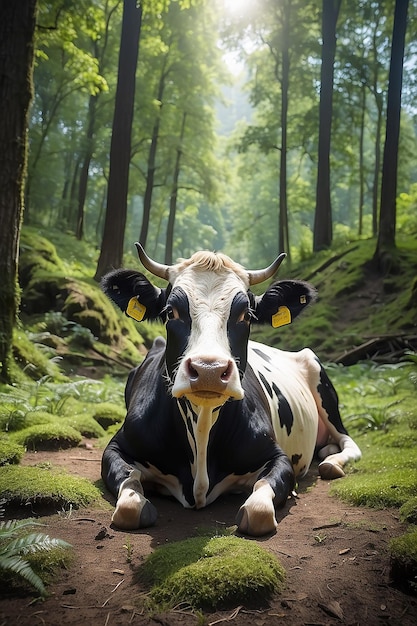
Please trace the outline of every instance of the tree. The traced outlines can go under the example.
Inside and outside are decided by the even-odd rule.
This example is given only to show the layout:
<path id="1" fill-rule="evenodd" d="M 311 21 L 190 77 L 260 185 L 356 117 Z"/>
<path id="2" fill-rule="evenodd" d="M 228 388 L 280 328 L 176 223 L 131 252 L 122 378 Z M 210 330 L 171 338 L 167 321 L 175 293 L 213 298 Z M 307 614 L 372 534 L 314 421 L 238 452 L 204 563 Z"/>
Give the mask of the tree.
<path id="1" fill-rule="evenodd" d="M 313 250 L 317 251 L 330 245 L 332 241 L 332 217 L 330 187 L 330 155 L 332 108 L 334 70 L 334 64 L 336 48 L 336 27 L 341 0 L 323 0 L 322 7 L 322 54 L 319 120 L 319 136 L 316 204 L 313 239 Z"/>
<path id="2" fill-rule="evenodd" d="M 23 0 L 17 4 L 14 0 L 0 0 L 0 99 L 1 105 L 0 126 L 0 271 L 2 278 L 2 287 L 0 293 L 0 381 L 7 382 L 11 381 L 10 362 L 13 329 L 18 311 L 17 270 L 19 239 L 24 206 L 23 199 L 23 190 L 26 173 L 27 139 L 28 112 L 32 95 L 32 88 L 34 37 L 36 18 L 36 0 Z"/>
<path id="3" fill-rule="evenodd" d="M 401 101 L 405 37 L 407 22 L 408 0 L 396 0 L 392 41 L 388 91 L 386 129 L 386 135 L 384 149 L 381 189 L 380 217 L 377 244 L 374 259 L 381 265 L 385 265 L 387 258 L 395 247 L 396 214 L 397 176 L 401 105 Z"/>
<path id="4" fill-rule="evenodd" d="M 100 255 L 94 280 L 99 280 L 109 270 L 122 264 L 125 227 L 126 221 L 129 169 L 131 154 L 131 135 L 134 105 L 136 70 L 139 48 L 139 43 L 142 20 L 142 6 L 137 4 L 136 0 L 124 0 L 121 41 L 119 59 L 118 77 L 110 154 L 110 166 L 105 223 Z"/>

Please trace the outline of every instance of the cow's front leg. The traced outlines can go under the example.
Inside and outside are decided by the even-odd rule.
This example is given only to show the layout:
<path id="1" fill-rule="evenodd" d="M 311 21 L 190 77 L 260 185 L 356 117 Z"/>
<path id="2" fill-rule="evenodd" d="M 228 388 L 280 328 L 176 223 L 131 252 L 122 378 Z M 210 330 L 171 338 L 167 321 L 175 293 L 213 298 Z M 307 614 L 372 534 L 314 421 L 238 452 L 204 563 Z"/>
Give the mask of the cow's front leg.
<path id="1" fill-rule="evenodd" d="M 156 522 L 157 512 L 154 506 L 145 498 L 141 478 L 141 472 L 133 466 L 133 461 L 122 452 L 122 447 L 118 440 L 123 436 L 119 431 L 109 443 L 103 454 L 102 463 L 102 478 L 111 492 L 117 499 L 116 508 L 112 517 L 112 521 L 119 529 L 130 530 L 151 526 Z"/>
<path id="2" fill-rule="evenodd" d="M 274 500 L 275 496 L 273 489 L 265 479 L 260 479 L 255 484 L 252 493 L 240 508 L 236 517 L 239 532 L 249 535 L 258 536 L 269 534 L 275 532 L 277 525 L 275 514 Z"/>
<path id="3" fill-rule="evenodd" d="M 287 499 L 294 487 L 295 483 L 294 471 L 288 458 L 283 454 L 273 465 L 271 471 L 258 479 L 254 485 L 252 493 L 238 511 L 236 522 L 238 526 L 238 531 L 244 534 L 255 536 L 259 536 L 274 533 L 277 527 L 277 523 L 275 515 L 275 505 L 283 504 Z"/>
<path id="4" fill-rule="evenodd" d="M 148 499 L 144 496 L 143 489 L 141 482 L 141 475 L 140 471 L 136 469 L 132 469 L 130 476 L 120 485 L 116 507 L 112 517 L 112 521 L 116 527 L 126 530 L 131 530 L 151 526 L 155 524 L 157 517 L 157 510 Z"/>

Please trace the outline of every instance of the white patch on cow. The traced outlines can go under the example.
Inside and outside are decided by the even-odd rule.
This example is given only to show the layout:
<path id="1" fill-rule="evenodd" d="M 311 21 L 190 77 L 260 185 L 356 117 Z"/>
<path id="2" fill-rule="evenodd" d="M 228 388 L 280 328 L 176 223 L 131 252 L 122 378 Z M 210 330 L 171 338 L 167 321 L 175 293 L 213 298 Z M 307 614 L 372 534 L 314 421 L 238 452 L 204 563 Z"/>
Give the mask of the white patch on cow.
<path id="1" fill-rule="evenodd" d="M 215 501 L 221 494 L 231 492 L 238 493 L 242 491 L 251 491 L 258 478 L 259 474 L 265 469 L 265 465 L 255 471 L 244 474 L 243 475 L 231 474 L 227 476 L 221 481 L 216 484 L 210 492 L 207 498 L 207 505 Z"/>
<path id="2" fill-rule="evenodd" d="M 279 350 L 249 340 L 248 361 L 256 373 L 261 372 L 269 383 L 275 382 L 281 393 L 287 400 L 293 415 L 293 423 L 289 434 L 285 426 L 281 426 L 279 416 L 279 404 L 277 395 L 274 391 L 272 399 L 261 380 L 270 408 L 273 427 L 277 442 L 291 460 L 296 458 L 297 462 L 293 464 L 296 475 L 302 475 L 306 473 L 311 463 L 314 453 L 318 429 L 318 411 L 315 399 L 312 394 L 312 385 L 318 387 L 320 368 L 314 357 L 314 353 L 308 349 L 292 353 Z M 268 360 L 259 355 L 260 351 Z"/>
<path id="3" fill-rule="evenodd" d="M 147 467 L 139 463 L 135 463 L 135 467 L 139 468 L 142 478 L 142 482 L 145 487 L 151 487 L 163 495 L 172 495 L 182 504 L 184 508 L 192 508 L 185 498 L 183 493 L 183 489 L 182 485 L 177 477 L 171 474 L 165 474 L 159 470 L 156 466 L 149 464 Z"/>
<path id="4" fill-rule="evenodd" d="M 243 391 L 240 380 L 238 368 L 231 355 L 227 331 L 227 324 L 233 299 L 238 292 L 246 291 L 247 285 L 242 277 L 230 269 L 224 268 L 216 272 L 208 272 L 201 268 L 190 266 L 183 270 L 177 277 L 173 285 L 174 288 L 178 286 L 187 294 L 189 300 L 191 321 L 191 331 L 187 348 L 178 367 L 172 389 L 172 395 L 177 398 L 184 396 L 188 397 L 191 402 L 200 406 L 219 406 L 230 398 L 238 400 L 243 398 Z M 219 385 L 218 390 L 214 383 L 207 389 L 193 389 L 191 385 L 188 364 L 190 360 L 199 359 L 203 362 L 223 362 L 230 365 L 227 385 Z"/>
<path id="5" fill-rule="evenodd" d="M 325 437 L 332 448 L 328 448 L 327 452 L 319 466 L 320 475 L 324 478 L 331 479 L 344 476 L 343 466 L 347 463 L 361 458 L 360 450 L 354 441 L 347 435 L 338 432 L 331 423 L 322 403 L 322 399 L 318 390 L 320 383 L 320 365 L 312 351 L 306 348 L 298 352 L 287 352 L 249 341 L 248 361 L 255 371 L 263 373 L 269 384 L 275 383 L 287 400 L 293 414 L 294 420 L 290 434 L 280 423 L 278 399 L 276 393 L 271 397 L 260 379 L 270 406 L 275 435 L 278 443 L 293 463 L 296 475 L 303 475 L 308 471 L 319 436 L 322 441 Z M 261 357 L 259 353 L 265 354 L 267 360 Z"/>

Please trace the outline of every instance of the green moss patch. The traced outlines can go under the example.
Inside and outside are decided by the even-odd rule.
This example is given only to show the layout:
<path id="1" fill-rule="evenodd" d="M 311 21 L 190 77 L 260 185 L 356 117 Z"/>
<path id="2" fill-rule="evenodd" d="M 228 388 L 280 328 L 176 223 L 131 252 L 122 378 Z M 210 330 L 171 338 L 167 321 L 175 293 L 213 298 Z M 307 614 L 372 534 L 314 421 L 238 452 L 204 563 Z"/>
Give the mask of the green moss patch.
<path id="1" fill-rule="evenodd" d="M 30 450 L 40 450 L 63 449 L 78 446 L 82 440 L 81 434 L 74 428 L 67 424 L 55 422 L 53 423 L 35 425 L 16 432 L 12 436 L 14 441 Z"/>
<path id="2" fill-rule="evenodd" d="M 337 495 L 342 499 L 356 505 L 363 505 L 375 508 L 396 507 L 400 507 L 409 499 L 417 494 L 416 470 L 410 469 L 400 469 L 383 472 L 367 473 L 360 473 L 349 476 L 342 480 L 338 480 L 331 485 L 330 493 Z"/>
<path id="3" fill-rule="evenodd" d="M 391 566 L 391 575 L 395 584 L 405 590 L 417 595 L 417 527 L 401 536 L 391 540 L 390 544 Z"/>
<path id="4" fill-rule="evenodd" d="M 105 402 L 97 406 L 93 413 L 94 418 L 106 431 L 112 424 L 120 424 L 125 418 L 126 411 L 123 407 L 109 402 Z"/>
<path id="5" fill-rule="evenodd" d="M 25 451 L 24 447 L 12 441 L 8 437 L 4 436 L 0 438 L 0 466 L 11 464 L 18 464 L 23 456 Z"/>
<path id="6" fill-rule="evenodd" d="M 105 435 L 105 431 L 101 425 L 93 418 L 86 414 L 77 414 L 70 417 L 68 416 L 60 418 L 62 422 L 68 425 L 72 428 L 79 432 L 82 436 L 90 438 L 99 438 Z"/>
<path id="7" fill-rule="evenodd" d="M 408 523 L 417 525 L 417 496 L 414 496 L 407 501 L 401 506 L 400 511 L 400 516 L 401 520 Z"/>
<path id="8" fill-rule="evenodd" d="M 54 507 L 55 511 L 72 506 L 76 508 L 88 505 L 101 499 L 101 493 L 98 488 L 85 479 L 69 475 L 61 471 L 56 471 L 50 468 L 11 466 L 6 466 L 1 469 L 0 476 L 0 493 L 7 504 L 15 506 L 26 506 L 30 504 L 48 507 Z"/>
<path id="9" fill-rule="evenodd" d="M 216 609 L 230 606 L 238 603 L 263 605 L 273 592 L 281 591 L 284 587 L 285 571 L 275 557 L 252 541 L 230 536 L 213 537 L 207 536 L 200 536 L 160 547 L 148 557 L 139 571 L 139 576 L 151 585 L 149 608 L 154 609 L 172 607 L 181 602 L 185 602 L 196 608 Z"/>

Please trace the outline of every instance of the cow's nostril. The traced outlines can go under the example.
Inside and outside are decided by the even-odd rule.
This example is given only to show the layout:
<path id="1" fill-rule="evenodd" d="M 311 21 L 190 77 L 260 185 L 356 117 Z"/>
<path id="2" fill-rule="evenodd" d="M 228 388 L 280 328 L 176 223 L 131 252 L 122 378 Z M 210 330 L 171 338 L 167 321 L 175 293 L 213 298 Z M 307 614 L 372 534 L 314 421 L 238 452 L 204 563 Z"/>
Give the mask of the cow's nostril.
<path id="1" fill-rule="evenodd" d="M 192 365 L 191 360 L 190 358 L 187 362 L 188 375 L 191 381 L 197 381 L 199 376 L 198 372 Z"/>
<path id="2" fill-rule="evenodd" d="M 223 382 L 227 382 L 229 381 L 232 374 L 232 365 L 230 360 L 226 369 L 221 375 L 221 379 Z"/>

